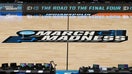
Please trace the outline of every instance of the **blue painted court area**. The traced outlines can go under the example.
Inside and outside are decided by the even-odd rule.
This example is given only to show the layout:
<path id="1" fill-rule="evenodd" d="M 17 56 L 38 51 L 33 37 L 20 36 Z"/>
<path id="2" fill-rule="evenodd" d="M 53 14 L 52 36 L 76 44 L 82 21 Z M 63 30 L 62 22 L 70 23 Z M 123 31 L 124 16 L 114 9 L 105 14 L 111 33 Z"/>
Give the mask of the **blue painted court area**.
<path id="1" fill-rule="evenodd" d="M 22 39 L 22 37 L 18 36 L 12 36 L 8 37 L 5 41 L 2 42 L 5 43 L 15 43 L 28 42 L 32 42 L 36 40 L 37 39 L 33 37 Z"/>
<path id="2" fill-rule="evenodd" d="M 79 74 L 78 71 L 79 70 L 58 70 L 57 69 L 56 74 Z"/>
<path id="3" fill-rule="evenodd" d="M 8 37 L 5 41 L 2 42 L 5 43 L 3 42 L 13 43 L 20 43 L 19 40 L 21 40 L 21 37 L 17 36 L 12 36 Z"/>

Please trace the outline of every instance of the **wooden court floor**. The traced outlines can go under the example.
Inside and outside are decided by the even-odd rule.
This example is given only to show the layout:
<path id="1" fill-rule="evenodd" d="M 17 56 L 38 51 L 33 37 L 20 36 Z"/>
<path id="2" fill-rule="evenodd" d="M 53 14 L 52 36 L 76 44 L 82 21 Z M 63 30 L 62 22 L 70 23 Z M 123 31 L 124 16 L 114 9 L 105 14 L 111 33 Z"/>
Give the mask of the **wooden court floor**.
<path id="1" fill-rule="evenodd" d="M 67 17 L 40 17 L 42 16 L 34 17 L 30 17 L 24 16 L 22 17 L 0 17 L 1 22 L 0 23 L 0 64 L 3 63 L 9 63 L 13 62 L 22 63 L 35 63 L 39 62 L 41 63 L 48 62 L 52 60 L 56 62 L 57 64 L 57 69 L 66 69 L 66 55 L 67 43 L 63 42 L 61 43 L 57 43 L 53 42 L 49 43 L 44 42 L 38 43 L 2 43 L 7 37 L 12 36 L 17 36 L 15 32 L 22 30 L 67 30 Z M 121 18 L 113 18 L 115 19 L 109 18 L 103 18 L 99 19 L 95 18 L 70 17 L 69 24 L 69 30 L 117 30 L 121 29 L 123 30 L 127 30 L 128 39 L 129 40 L 121 43 L 69 43 L 69 68 L 70 70 L 75 69 L 77 69 L 82 66 L 86 66 L 94 64 L 99 64 L 102 66 L 116 66 L 121 63 L 124 64 L 124 63 L 129 64 L 131 67 L 132 65 L 132 19 L 130 18 L 125 19 Z"/>

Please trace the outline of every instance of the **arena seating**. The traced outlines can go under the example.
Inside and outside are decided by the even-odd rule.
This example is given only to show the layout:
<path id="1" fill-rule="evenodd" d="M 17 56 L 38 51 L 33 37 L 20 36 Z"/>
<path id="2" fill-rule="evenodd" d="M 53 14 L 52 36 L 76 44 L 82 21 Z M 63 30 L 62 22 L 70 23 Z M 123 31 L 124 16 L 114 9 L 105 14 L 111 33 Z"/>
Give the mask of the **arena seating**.
<path id="1" fill-rule="evenodd" d="M 41 74 L 39 73 L 44 74 L 55 74 L 56 72 L 56 67 L 55 69 L 56 64 L 52 61 L 49 62 L 51 63 L 43 63 L 45 64 L 39 63 L 35 63 L 37 64 L 31 63 L 20 63 L 20 65 L 17 65 L 17 63 L 10 63 L 10 65 L 7 63 L 3 63 L 1 67 L 0 68 L 0 74 Z"/>
<path id="2" fill-rule="evenodd" d="M 132 67 L 128 67 L 128 64 L 118 64 L 118 67 L 101 67 L 97 64 L 94 64 L 93 67 L 89 66 L 85 67 L 83 66 L 79 68 L 79 74 L 88 74 L 95 73 L 108 74 L 132 74 Z"/>
<path id="3" fill-rule="evenodd" d="M 43 63 L 45 64 L 39 63 L 35 63 L 37 64 L 31 63 L 20 63 L 20 65 L 18 65 L 15 63 L 10 63 L 10 65 L 7 63 L 3 63 L 1 67 L 0 68 L 0 74 L 94 74 L 92 73 L 96 74 L 94 73 L 99 74 L 97 73 L 104 74 L 132 74 L 132 67 L 129 67 L 128 64 L 118 64 L 118 67 L 101 67 L 101 66 L 97 64 L 93 64 L 92 68 L 91 66 L 86 66 L 88 67 L 84 66 L 80 67 L 79 70 L 56 70 L 56 63 L 55 65 L 54 61 L 50 61 L 50 63 Z"/>

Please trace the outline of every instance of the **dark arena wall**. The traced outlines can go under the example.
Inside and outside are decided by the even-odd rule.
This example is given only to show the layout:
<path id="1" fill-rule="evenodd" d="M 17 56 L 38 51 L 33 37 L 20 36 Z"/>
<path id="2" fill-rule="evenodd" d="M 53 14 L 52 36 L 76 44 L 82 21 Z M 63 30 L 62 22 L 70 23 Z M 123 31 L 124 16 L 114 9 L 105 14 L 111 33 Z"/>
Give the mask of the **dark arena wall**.
<path id="1" fill-rule="evenodd" d="M 84 14 L 94 15 L 98 13 L 130 13 L 132 12 L 132 8 L 131 4 L 128 3 L 124 4 L 121 3 L 120 5 L 120 3 L 116 4 L 109 4 L 111 5 L 104 3 L 83 3 L 85 4 L 81 3 L 77 4 L 78 3 L 73 3 L 69 4 L 65 3 L 60 4 L 58 3 L 40 3 L 42 4 L 38 3 L 37 4 L 33 3 L 13 3 L 5 4 L 7 3 L 2 3 L 0 4 L 1 8 L 0 10 L 1 10 L 0 16 L 1 15 L 5 15 L 9 14 L 18 15 L 39 15 L 54 14 L 81 14 L 86 15 Z"/>
<path id="2" fill-rule="evenodd" d="M 25 3 L 0 3 L 0 21 L 1 19 L 0 26 L 0 60 L 0 64 L 5 63 L 10 63 L 15 62 L 19 64 L 20 66 L 20 63 L 43 63 L 48 62 L 52 60 L 57 64 L 56 68 L 57 72 L 59 70 L 68 70 L 65 72 L 69 72 L 71 70 L 76 70 L 77 74 L 78 73 L 79 69 L 79 67 L 85 66 L 89 66 L 88 65 L 92 67 L 93 64 L 98 64 L 103 67 L 112 67 L 116 67 L 117 68 L 112 68 L 115 72 L 116 69 L 120 70 L 120 65 L 118 67 L 118 64 L 122 64 L 124 64 L 123 65 L 121 69 L 125 70 L 125 72 L 131 71 L 131 68 L 128 71 L 127 65 L 125 64 L 127 64 L 131 67 L 132 65 L 132 60 L 131 56 L 132 52 L 131 48 L 132 48 L 131 44 L 132 42 L 132 28 L 131 24 L 132 18 L 132 6 L 130 3 L 122 4 L 118 4 L 114 3 L 110 4 L 101 3 L 97 4 L 98 3 L 88 4 L 83 3 L 79 4 L 75 3 L 68 4 L 62 3 L 63 4 L 57 3 L 50 4 L 42 3 L 44 4 L 36 3 L 27 3 L 23 2 Z M 16 39 L 17 37 L 24 40 L 23 35 L 19 37 L 17 32 L 22 31 L 24 30 L 33 31 L 66 31 L 99 31 L 103 31 L 116 30 L 125 31 L 125 34 L 119 33 L 120 36 L 125 35 L 127 35 L 124 37 L 127 37 L 125 41 L 121 42 L 67 42 L 69 41 L 61 42 L 54 41 L 49 42 L 45 42 L 37 41 L 32 42 L 25 41 L 29 39 L 28 38 L 24 41 L 26 42 L 16 43 L 2 43 L 11 36 L 15 36 Z M 85 68 L 88 69 L 84 72 L 91 72 L 95 71 L 94 68 Z M 85 67 L 81 68 L 80 68 L 80 72 L 83 74 L 83 70 Z M 101 71 L 96 71 L 98 72 L 102 71 L 102 68 L 96 68 Z M 64 71 L 59 73 L 60 74 L 64 74 Z M 117 35 L 117 32 L 114 32 L 114 35 Z M 32 37 L 36 36 L 39 40 L 38 36 L 33 35 L 35 36 L 29 36 Z M 1 68 L 0 69 L 0 71 L 4 71 Z M 108 72 L 106 68 L 105 69 L 105 71 Z M 22 69 L 20 68 L 22 67 L 17 67 L 18 68 Z M 6 69 L 10 69 L 9 67 Z M 70 74 L 72 74 L 71 71 Z M 106 36 L 108 35 L 107 33 Z M 126 66 L 125 68 L 123 67 Z"/>

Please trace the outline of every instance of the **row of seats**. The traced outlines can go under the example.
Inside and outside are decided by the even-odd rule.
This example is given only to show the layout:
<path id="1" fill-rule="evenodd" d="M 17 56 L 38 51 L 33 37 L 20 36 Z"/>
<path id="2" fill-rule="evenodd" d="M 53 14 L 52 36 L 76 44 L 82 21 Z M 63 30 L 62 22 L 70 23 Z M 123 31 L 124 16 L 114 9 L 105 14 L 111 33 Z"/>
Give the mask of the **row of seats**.
<path id="1" fill-rule="evenodd" d="M 33 63 L 20 63 L 20 65 L 17 65 L 17 63 L 13 63 L 7 64 L 9 63 L 3 63 L 0 68 L 0 74 L 41 74 L 39 73 L 44 74 L 55 74 L 56 72 L 56 67 L 55 69 L 56 65 L 52 60 L 50 63 L 35 63 L 37 64 Z"/>
<path id="2" fill-rule="evenodd" d="M 97 73 L 103 73 L 112 74 L 110 73 L 119 74 L 123 74 L 121 73 L 126 74 L 132 74 L 132 67 L 129 67 L 128 64 L 118 64 L 118 67 L 101 67 L 97 64 L 94 64 L 93 67 L 89 66 L 85 67 L 85 66 L 80 67 L 79 70 L 79 74 L 84 74 Z"/>
<path id="3" fill-rule="evenodd" d="M 37 64 L 31 63 L 20 63 L 20 65 L 18 65 L 15 63 L 10 63 L 10 67 L 8 64 L 9 63 L 3 63 L 1 68 L 5 70 L 10 69 L 20 69 L 24 70 L 29 69 L 30 70 L 31 68 L 31 70 L 35 69 L 39 69 L 43 70 L 44 69 L 48 69 L 52 68 L 52 65 L 49 63 L 43 63 L 45 64 L 39 63 L 35 63 Z"/>
<path id="4" fill-rule="evenodd" d="M 7 64 L 9 63 L 3 63 L 1 67 L 0 68 L 0 74 L 41 74 L 39 73 L 44 74 L 56 74 L 56 65 L 53 61 L 49 63 L 42 63 L 44 64 L 40 63 L 35 63 L 37 64 L 31 63 L 20 63 L 20 65 L 15 64 L 17 63 L 13 63 Z M 84 66 L 80 67 L 77 73 L 75 73 L 76 74 L 85 74 L 98 73 L 105 74 L 103 73 L 108 74 L 132 74 L 132 67 L 129 67 L 128 64 L 118 64 L 118 67 L 101 67 L 101 66 L 97 64 L 93 64 L 93 66 Z M 68 73 L 70 74 L 74 74 L 74 73 Z"/>

